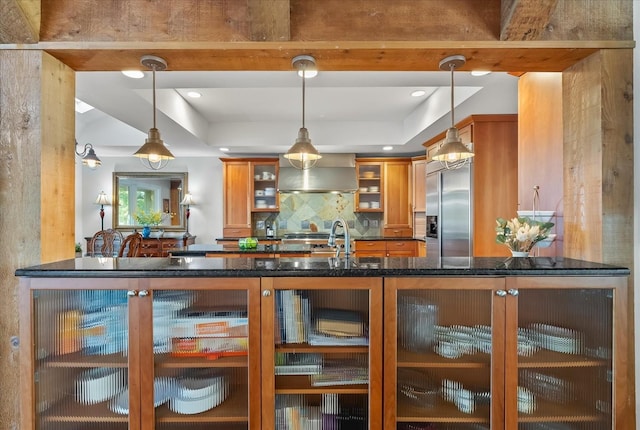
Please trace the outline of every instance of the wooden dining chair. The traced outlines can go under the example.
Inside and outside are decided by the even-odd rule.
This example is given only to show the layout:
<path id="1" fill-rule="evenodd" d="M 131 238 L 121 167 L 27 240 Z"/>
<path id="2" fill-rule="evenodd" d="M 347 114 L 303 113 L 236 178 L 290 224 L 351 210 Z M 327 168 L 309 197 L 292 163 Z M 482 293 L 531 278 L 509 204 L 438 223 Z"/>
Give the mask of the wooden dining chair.
<path id="1" fill-rule="evenodd" d="M 136 232 L 127 236 L 122 243 L 122 244 L 118 253 L 118 257 L 135 257 L 139 256 L 143 238 L 141 234 Z"/>
<path id="2" fill-rule="evenodd" d="M 117 256 L 123 242 L 123 237 L 122 233 L 114 229 L 107 229 L 105 230 L 101 230 L 95 233 L 89 242 L 88 253 L 89 256 L 107 257 L 113 257 Z"/>

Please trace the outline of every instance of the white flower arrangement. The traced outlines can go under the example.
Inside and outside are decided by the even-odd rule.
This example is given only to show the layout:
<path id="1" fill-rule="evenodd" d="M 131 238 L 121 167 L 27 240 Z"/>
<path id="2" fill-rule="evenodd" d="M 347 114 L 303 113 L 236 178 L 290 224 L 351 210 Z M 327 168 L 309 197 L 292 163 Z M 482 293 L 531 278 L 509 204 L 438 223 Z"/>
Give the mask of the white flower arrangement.
<path id="1" fill-rule="evenodd" d="M 497 218 L 496 223 L 496 243 L 505 244 L 511 251 L 520 252 L 529 252 L 535 244 L 547 238 L 550 230 L 555 224 L 547 222 L 534 221 L 527 217 L 517 217 L 510 220 L 501 218 Z"/>

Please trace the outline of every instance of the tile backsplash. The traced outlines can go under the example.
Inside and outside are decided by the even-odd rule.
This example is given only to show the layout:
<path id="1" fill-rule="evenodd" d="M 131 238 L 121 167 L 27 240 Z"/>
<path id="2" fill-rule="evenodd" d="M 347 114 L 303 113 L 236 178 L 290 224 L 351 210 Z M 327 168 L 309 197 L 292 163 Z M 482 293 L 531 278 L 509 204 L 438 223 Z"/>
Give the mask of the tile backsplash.
<path id="1" fill-rule="evenodd" d="M 253 213 L 252 225 L 254 226 L 254 236 L 264 236 L 264 224 L 268 223 L 277 226 L 276 235 L 280 236 L 288 232 L 309 232 L 314 231 L 329 232 L 332 222 L 337 218 L 342 218 L 348 223 L 352 236 L 357 237 L 377 236 L 381 235 L 382 213 L 354 213 L 354 195 L 349 193 L 280 193 L 280 213 Z"/>

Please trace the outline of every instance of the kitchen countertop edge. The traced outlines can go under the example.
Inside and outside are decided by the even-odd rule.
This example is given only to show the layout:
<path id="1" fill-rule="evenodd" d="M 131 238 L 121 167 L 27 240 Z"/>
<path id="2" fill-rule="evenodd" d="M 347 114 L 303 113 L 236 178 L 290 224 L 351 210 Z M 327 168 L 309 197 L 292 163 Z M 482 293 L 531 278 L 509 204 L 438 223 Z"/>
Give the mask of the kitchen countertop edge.
<path id="1" fill-rule="evenodd" d="M 160 278 L 164 277 L 181 278 L 206 277 L 216 278 L 267 277 L 414 277 L 422 276 L 443 277 L 567 276 L 629 276 L 629 268 L 571 259 L 542 257 L 519 258 L 497 257 L 466 258 L 447 261 L 452 265 L 443 265 L 441 261 L 434 261 L 425 257 L 364 258 L 344 259 L 338 261 L 338 267 L 329 266 L 336 262 L 326 258 L 213 258 L 197 257 L 137 258 L 95 258 L 87 257 L 49 263 L 16 270 L 15 275 L 20 277 L 57 278 Z"/>

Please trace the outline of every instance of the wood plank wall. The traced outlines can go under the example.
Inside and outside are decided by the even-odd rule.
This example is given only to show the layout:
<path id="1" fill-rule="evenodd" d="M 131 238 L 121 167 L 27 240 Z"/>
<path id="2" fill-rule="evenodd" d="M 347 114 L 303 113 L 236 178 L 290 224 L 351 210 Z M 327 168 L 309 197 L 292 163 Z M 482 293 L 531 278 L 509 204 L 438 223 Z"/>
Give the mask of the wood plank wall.
<path id="1" fill-rule="evenodd" d="M 572 67 L 563 74 L 564 174 L 564 225 L 565 231 L 564 254 L 568 257 L 626 266 L 633 269 L 634 244 L 633 239 L 633 185 L 634 181 L 633 162 L 633 74 L 631 68 L 621 66 L 632 62 L 632 50 L 610 51 L 603 50 Z M 634 273 L 632 269 L 626 301 L 628 308 L 630 335 L 629 356 L 627 360 L 629 380 L 635 380 L 634 328 Z M 620 428 L 635 428 L 635 394 L 633 390 L 623 413 L 629 418 Z"/>
<path id="2" fill-rule="evenodd" d="M 40 126 L 40 101 L 42 53 L 37 51 L 0 51 L 0 161 L 0 207 L 2 211 L 0 218 L 0 232 L 4 246 L 0 247 L 0 275 L 3 299 L 0 303 L 1 326 L 0 347 L 0 379 L 3 389 L 0 405 L 0 422 L 3 428 L 18 428 L 19 396 L 5 395 L 9 392 L 17 392 L 18 382 L 18 349 L 11 339 L 18 336 L 18 306 L 17 299 L 18 281 L 13 274 L 17 268 L 40 263 L 41 246 L 40 235 L 40 195 L 41 191 L 40 170 L 41 145 Z"/>
<path id="3" fill-rule="evenodd" d="M 520 77 L 518 84 L 518 111 L 519 115 L 518 134 L 518 210 L 533 210 L 533 186 L 539 186 L 539 210 L 555 210 L 554 231 L 558 238 L 548 247 L 537 250 L 541 256 L 563 256 L 564 223 L 563 214 L 563 172 L 562 73 L 549 73 L 529 72 Z"/>
<path id="4" fill-rule="evenodd" d="M 71 69 L 46 53 L 42 53 L 41 104 L 41 155 L 40 170 L 41 182 L 41 224 L 41 259 L 42 263 L 75 257 L 75 227 L 75 108 L 75 72 Z"/>

